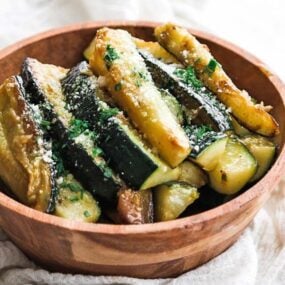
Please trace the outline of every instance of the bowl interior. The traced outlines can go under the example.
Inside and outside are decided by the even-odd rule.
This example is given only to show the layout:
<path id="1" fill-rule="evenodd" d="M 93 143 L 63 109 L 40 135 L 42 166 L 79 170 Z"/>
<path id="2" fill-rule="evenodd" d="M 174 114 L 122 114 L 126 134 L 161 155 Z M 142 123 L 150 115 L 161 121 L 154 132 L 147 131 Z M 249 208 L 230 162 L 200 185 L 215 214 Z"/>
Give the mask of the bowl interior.
<path id="1" fill-rule="evenodd" d="M 280 125 L 281 134 L 277 138 L 279 146 L 279 153 L 284 151 L 285 131 L 285 122 L 284 117 L 285 111 L 284 102 L 281 94 L 285 90 L 278 78 L 264 69 L 263 65 L 259 60 L 240 49 L 220 39 L 202 32 L 191 30 L 199 39 L 202 42 L 208 45 L 212 53 L 223 66 L 226 71 L 240 88 L 247 90 L 256 99 L 274 107 L 272 113 Z M 33 57 L 45 63 L 50 63 L 70 68 L 83 59 L 82 53 L 94 36 L 99 25 L 94 23 L 80 26 L 59 29 L 39 35 L 7 48 L 0 52 L 0 83 L 9 76 L 19 73 L 22 62 L 27 57 Z M 116 28 L 122 28 L 128 31 L 133 35 L 146 40 L 154 40 L 153 33 L 153 28 L 156 24 L 144 23 L 134 23 L 122 24 L 102 23 L 102 26 L 112 26 Z M 273 166 L 270 172 L 275 170 Z M 238 199 L 245 194 L 241 194 Z"/>

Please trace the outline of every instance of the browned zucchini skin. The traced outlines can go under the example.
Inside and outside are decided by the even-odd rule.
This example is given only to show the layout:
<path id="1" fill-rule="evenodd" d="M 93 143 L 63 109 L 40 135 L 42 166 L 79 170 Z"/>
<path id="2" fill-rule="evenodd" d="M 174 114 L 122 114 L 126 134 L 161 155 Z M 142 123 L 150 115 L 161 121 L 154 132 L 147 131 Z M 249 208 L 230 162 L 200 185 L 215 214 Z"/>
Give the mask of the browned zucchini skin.
<path id="1" fill-rule="evenodd" d="M 225 106 L 216 99 L 215 96 L 208 91 L 201 88 L 194 88 L 191 86 L 184 83 L 174 75 L 176 67 L 166 64 L 159 60 L 154 58 L 151 54 L 140 50 L 140 54 L 142 55 L 156 85 L 160 88 L 169 90 L 170 93 L 174 95 L 179 102 L 187 109 L 198 113 L 192 121 L 193 123 L 198 125 L 202 124 L 211 126 L 214 131 L 219 131 L 224 132 L 232 129 L 229 115 L 227 114 Z"/>
<path id="2" fill-rule="evenodd" d="M 126 189 L 119 192 L 119 196 L 117 208 L 119 221 L 126 224 L 138 224 L 153 223 L 154 212 L 153 207 L 153 200 L 152 191 L 148 190 L 134 191 L 130 189 Z"/>
<path id="3" fill-rule="evenodd" d="M 47 162 L 50 172 L 50 178 L 49 176 L 51 188 L 50 197 L 49 201 L 48 206 L 45 212 L 48 213 L 53 213 L 55 210 L 56 202 L 58 193 L 58 189 L 56 181 L 56 175 L 55 164 L 51 162 L 52 163 Z M 34 116 L 32 109 L 29 104 L 27 98 L 27 93 L 24 87 L 24 85 L 23 80 L 21 76 L 15 76 L 15 79 L 18 85 L 19 90 L 22 98 L 23 98 L 23 102 L 25 102 L 27 112 L 31 114 L 31 118 L 35 117 Z M 42 132 L 41 136 L 42 135 L 44 143 L 43 144 L 43 145 L 45 149 L 45 145 L 49 142 L 49 138 Z M 41 132 L 41 128 L 38 123 L 34 120 L 33 121 L 38 132 Z"/>
<path id="4" fill-rule="evenodd" d="M 50 140 L 45 136 L 43 131 L 37 120 L 35 118 L 35 113 L 26 99 L 27 95 L 26 91 L 23 85 L 23 79 L 19 76 L 13 76 L 12 78 L 15 82 L 18 93 L 18 100 L 22 101 L 18 104 L 22 105 L 23 111 L 25 115 L 22 119 L 27 121 L 31 128 L 33 128 L 35 135 L 41 138 L 43 142 L 41 147 L 45 153 L 49 150 L 46 147 Z M 48 176 L 50 188 L 50 197 L 45 210 L 43 210 L 47 213 L 53 213 L 55 209 L 56 200 L 57 198 L 58 190 L 56 182 L 56 175 L 55 166 L 53 162 L 45 162 L 46 165 L 49 172 L 49 176 Z M 5 188 L 8 194 L 17 199 L 17 197 L 10 188 L 8 184 Z M 1 182 L 6 184 L 3 181 Z"/>
<path id="5" fill-rule="evenodd" d="M 70 138 L 68 129 L 63 124 L 56 113 L 54 112 L 52 107 L 46 99 L 46 97 L 31 69 L 29 63 L 29 59 L 26 59 L 23 64 L 21 73 L 24 80 L 26 90 L 28 91 L 28 100 L 33 103 L 39 105 L 43 114 L 45 120 L 51 122 L 49 134 L 54 140 L 60 144 L 61 151 L 61 155 L 64 159 L 64 163 L 66 167 L 83 186 L 85 188 L 94 195 L 103 201 L 115 205 L 117 202 L 117 193 L 124 185 L 114 182 L 110 179 L 105 178 L 100 168 L 96 166 L 84 149 L 72 139 Z"/>

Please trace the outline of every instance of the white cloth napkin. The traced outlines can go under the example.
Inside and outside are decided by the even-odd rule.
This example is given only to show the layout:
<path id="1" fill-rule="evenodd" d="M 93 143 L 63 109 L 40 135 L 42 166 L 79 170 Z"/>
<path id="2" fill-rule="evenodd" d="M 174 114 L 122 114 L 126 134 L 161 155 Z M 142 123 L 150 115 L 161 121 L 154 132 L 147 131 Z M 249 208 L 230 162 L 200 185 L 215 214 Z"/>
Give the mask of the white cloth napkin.
<path id="1" fill-rule="evenodd" d="M 0 49 L 18 40 L 50 28 L 77 22 L 96 20 L 116 19 L 166 21 L 171 21 L 188 26 L 210 31 L 252 52 L 264 61 L 285 80 L 285 39 L 284 35 L 285 19 L 283 15 L 285 10 L 284 1 L 278 0 L 272 1 L 268 0 L 234 1 L 218 0 L 214 1 L 206 0 L 171 0 L 125 0 L 121 1 L 109 0 L 90 1 L 86 0 L 14 0 L 0 0 Z M 285 182 L 284 180 L 274 192 L 271 198 L 255 218 L 251 225 L 231 248 L 211 261 L 174 279 L 166 279 L 146 280 L 123 277 L 116 277 L 77 275 L 51 273 L 40 268 L 27 258 L 8 238 L 0 229 L 0 285 L 18 285 L 39 284 L 58 285 L 133 284 L 164 284 L 221 285 L 225 284 L 238 285 L 285 285 Z"/>

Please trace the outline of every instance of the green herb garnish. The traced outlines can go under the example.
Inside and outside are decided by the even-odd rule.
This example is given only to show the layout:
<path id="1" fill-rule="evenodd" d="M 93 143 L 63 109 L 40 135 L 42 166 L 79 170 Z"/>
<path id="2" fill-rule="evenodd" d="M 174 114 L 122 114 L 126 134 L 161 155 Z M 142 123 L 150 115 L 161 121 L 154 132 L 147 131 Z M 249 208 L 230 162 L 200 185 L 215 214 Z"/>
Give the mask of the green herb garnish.
<path id="1" fill-rule="evenodd" d="M 207 66 L 206 67 L 206 71 L 210 76 L 216 69 L 216 68 L 219 64 L 213 57 L 209 62 Z"/>
<path id="2" fill-rule="evenodd" d="M 116 50 L 109 44 L 108 44 L 106 48 L 106 50 L 105 54 L 104 59 L 107 69 L 109 69 L 111 66 L 114 60 L 118 59 L 120 58 Z"/>
<path id="3" fill-rule="evenodd" d="M 114 89 L 116 91 L 120 91 L 122 87 L 122 85 L 120 81 L 119 83 L 115 84 Z"/>
<path id="4" fill-rule="evenodd" d="M 204 138 L 203 137 L 204 135 L 209 132 L 213 131 L 214 130 L 210 127 L 212 126 L 206 125 L 200 125 L 202 126 L 197 126 L 199 127 L 195 128 L 194 132 L 197 138 L 198 139 Z"/>
<path id="5" fill-rule="evenodd" d="M 79 201 L 79 197 L 78 196 L 74 196 L 68 199 L 72 202 L 76 202 Z"/>
<path id="6" fill-rule="evenodd" d="M 114 116 L 118 114 L 119 113 L 119 109 L 117 108 L 107 108 L 109 109 L 102 110 L 101 114 L 100 115 L 100 121 L 103 122 L 104 122 L 109 119 L 109 118 Z"/>
<path id="7" fill-rule="evenodd" d="M 73 119 L 70 124 L 69 134 L 71 138 L 73 138 L 77 137 L 81 134 L 87 131 L 88 131 L 88 123 L 85 121 L 77 119 Z"/>
<path id="8" fill-rule="evenodd" d="M 50 128 L 50 124 L 51 124 L 49 121 L 42 119 L 40 122 L 41 127 L 47 130 L 51 129 Z"/>
<path id="9" fill-rule="evenodd" d="M 204 86 L 203 85 L 202 82 L 198 79 L 197 78 L 195 72 L 193 68 L 189 66 L 185 69 L 181 69 L 179 68 L 174 71 L 174 74 L 186 84 L 192 86 L 196 88 L 200 88 Z"/>
<path id="10" fill-rule="evenodd" d="M 104 176 L 107 178 L 109 178 L 113 176 L 113 172 L 112 171 L 109 167 L 105 167 L 104 170 Z"/>
<path id="11" fill-rule="evenodd" d="M 52 142 L 52 159 L 55 163 L 56 175 L 56 177 L 58 177 L 66 175 L 67 171 L 65 169 L 63 161 L 61 156 L 60 149 L 60 144 Z"/>
<path id="12" fill-rule="evenodd" d="M 100 155 L 104 152 L 103 151 L 102 149 L 98 147 L 94 147 L 92 151 L 93 156 L 95 156 L 95 157 Z"/>
<path id="13" fill-rule="evenodd" d="M 90 217 L 92 215 L 88 212 L 90 211 L 85 210 L 84 213 L 83 213 L 86 218 Z"/>

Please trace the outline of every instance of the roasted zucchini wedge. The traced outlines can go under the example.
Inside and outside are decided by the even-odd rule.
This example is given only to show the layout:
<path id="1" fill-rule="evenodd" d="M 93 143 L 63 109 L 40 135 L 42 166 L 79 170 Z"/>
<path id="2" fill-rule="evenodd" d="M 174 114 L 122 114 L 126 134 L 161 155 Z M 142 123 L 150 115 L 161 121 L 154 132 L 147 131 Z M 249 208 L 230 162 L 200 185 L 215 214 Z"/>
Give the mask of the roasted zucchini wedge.
<path id="1" fill-rule="evenodd" d="M 55 211 L 54 215 L 74 221 L 95 222 L 99 219 L 101 212 L 100 208 L 97 202 L 91 194 L 83 188 L 79 182 L 69 173 L 57 179 L 58 187 L 59 189 L 56 204 Z"/>
<path id="2" fill-rule="evenodd" d="M 208 91 L 196 77 L 191 67 L 188 67 L 187 69 L 163 63 L 148 53 L 140 51 L 143 57 L 151 74 L 154 81 L 159 88 L 166 89 L 177 98 L 177 99 L 184 108 L 189 123 L 210 125 L 213 130 L 224 132 L 232 128 L 229 114 L 225 106 L 216 99 L 215 95 Z"/>
<path id="3" fill-rule="evenodd" d="M 60 145 L 65 163 L 77 180 L 81 182 L 84 187 L 94 195 L 103 200 L 112 203 L 116 203 L 118 190 L 124 187 L 123 181 L 117 176 L 113 172 L 108 166 L 106 162 L 100 155 L 100 151 L 96 144 L 96 135 L 90 130 L 87 122 L 74 118 L 67 108 L 62 91 L 60 80 L 66 76 L 67 70 L 53 65 L 43 64 L 34 59 L 27 58 L 23 64 L 22 73 L 26 87 L 30 94 L 29 101 L 39 104 L 39 107 L 43 114 L 45 120 L 48 124 L 49 132 L 54 141 Z"/>
<path id="4" fill-rule="evenodd" d="M 191 204 L 200 196 L 196 188 L 186 183 L 180 182 L 174 182 L 172 183 L 168 183 L 157 187 L 153 190 L 155 203 L 155 221 L 159 222 L 160 221 L 166 221 L 175 219 Z"/>
<path id="5" fill-rule="evenodd" d="M 238 89 L 229 77 L 224 71 L 222 67 L 213 57 L 207 48 L 203 45 L 193 36 L 187 30 L 170 23 L 160 26 L 155 29 L 155 35 L 159 43 L 186 65 L 193 67 L 198 77 L 205 85 L 208 88 L 215 93 L 219 100 L 231 109 L 232 114 L 238 119 L 240 123 L 250 130 L 266 136 L 273 136 L 279 134 L 279 128 L 277 123 L 273 117 L 266 111 L 269 109 L 261 104 L 255 104 L 246 91 Z"/>
<path id="6" fill-rule="evenodd" d="M 213 170 L 208 172 L 211 187 L 220 193 L 227 194 L 235 194 L 244 187 L 255 174 L 257 169 L 257 162 L 253 155 L 249 151 L 237 138 L 232 138 L 232 137 L 227 140 L 226 149 L 220 157 L 218 162 L 216 166 Z"/>
<path id="7" fill-rule="evenodd" d="M 82 62 L 70 70 L 66 77 L 62 81 L 62 85 L 65 97 L 69 110 L 75 117 L 88 122 L 93 131 L 97 132 L 99 146 L 103 149 L 106 159 L 110 159 L 110 164 L 115 171 L 122 177 L 127 184 L 135 189 L 147 189 L 166 182 L 177 179 L 179 174 L 179 169 L 172 169 L 151 152 L 142 139 L 128 122 L 124 115 L 115 108 L 112 108 L 105 102 L 101 100 L 103 91 L 99 88 L 97 79 L 92 73 L 89 66 L 86 62 Z"/>
<path id="8" fill-rule="evenodd" d="M 24 90 L 21 77 L 14 76 L 7 79 L 0 87 L 0 161 L 0 177 L 8 186 L 21 202 L 43 212 L 51 212 L 54 210 L 56 193 L 56 188 L 54 178 L 54 169 L 52 163 L 50 145 L 45 139 L 37 120 L 36 114 L 32 108 L 25 100 L 25 90 Z"/>
<path id="9" fill-rule="evenodd" d="M 117 208 L 119 216 L 121 222 L 127 224 L 138 224 L 153 223 L 153 208 L 152 191 L 149 189 L 141 191 L 134 191 L 130 189 L 120 191 L 119 196 Z"/>
<path id="10" fill-rule="evenodd" d="M 207 145 L 193 160 L 201 167 L 206 171 L 210 171 L 214 169 L 218 163 L 222 155 L 224 154 L 228 140 L 228 139 L 228 136 L 220 137 L 219 138 L 215 140 L 211 140 L 212 143 L 208 144 Z"/>
<path id="11" fill-rule="evenodd" d="M 252 155 L 256 158 L 258 166 L 257 172 L 255 174 L 250 181 L 251 182 L 257 181 L 259 179 L 265 174 L 272 164 L 273 161 L 275 156 L 276 148 L 275 144 L 266 138 L 258 135 L 256 135 L 250 134 L 252 135 L 247 135 L 241 138 L 240 141 L 248 148 Z"/>
<path id="12" fill-rule="evenodd" d="M 232 118 L 232 122 L 234 133 L 237 134 L 237 135 L 242 137 L 247 135 L 251 135 L 253 133 L 251 132 L 246 128 L 241 125 L 233 116 Z"/>
<path id="13" fill-rule="evenodd" d="M 208 178 L 205 172 L 198 166 L 192 162 L 190 161 L 185 161 L 179 165 L 180 170 L 180 174 L 177 180 L 177 181 L 182 182 L 184 182 L 193 186 L 199 188 L 207 184 L 208 180 Z"/>
<path id="14" fill-rule="evenodd" d="M 94 53 L 90 59 L 91 66 L 97 74 L 105 77 L 106 85 L 109 91 L 116 102 L 128 115 L 134 124 L 146 138 L 163 159 L 174 168 L 187 157 L 191 149 L 187 138 L 183 130 L 171 113 L 154 84 L 142 58 L 138 52 L 130 34 L 125 31 L 104 28 L 97 31 Z"/>
<path id="15" fill-rule="evenodd" d="M 55 205 L 55 209 L 54 214 L 57 216 L 72 220 L 78 221 L 91 222 L 95 222 L 99 219 L 101 212 L 100 208 L 97 202 L 93 196 L 90 192 L 86 191 L 83 187 L 74 177 L 66 167 L 64 163 L 61 146 L 59 143 L 52 143 L 52 157 L 53 163 L 55 167 L 55 172 L 57 191 L 57 195 Z"/>

